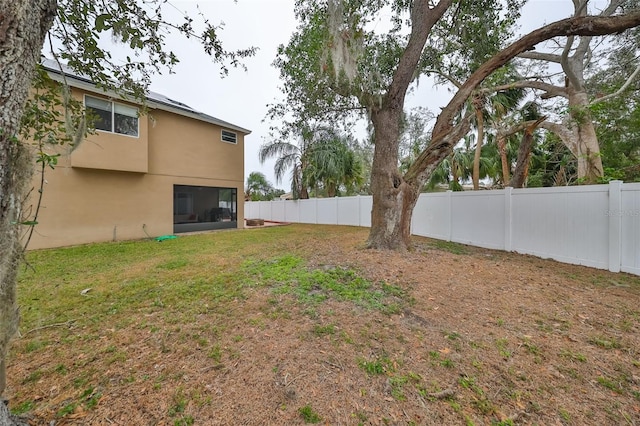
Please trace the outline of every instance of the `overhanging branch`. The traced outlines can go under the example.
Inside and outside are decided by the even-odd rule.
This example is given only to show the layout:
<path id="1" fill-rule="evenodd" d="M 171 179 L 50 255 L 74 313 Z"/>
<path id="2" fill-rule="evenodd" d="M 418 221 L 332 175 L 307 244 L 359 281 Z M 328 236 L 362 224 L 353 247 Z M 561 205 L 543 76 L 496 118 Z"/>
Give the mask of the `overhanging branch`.
<path id="1" fill-rule="evenodd" d="M 589 105 L 590 106 L 603 102 L 620 95 L 625 91 L 636 78 L 640 73 L 640 63 L 638 65 L 632 74 L 628 78 L 622 86 L 615 92 L 605 96 L 596 99 L 592 101 Z"/>
<path id="2" fill-rule="evenodd" d="M 561 63 L 561 56 L 556 54 L 538 52 L 534 52 L 526 51 L 528 52 L 523 52 L 518 55 L 519 58 L 529 59 L 536 60 L 544 61 L 548 62 Z"/>
<path id="3" fill-rule="evenodd" d="M 559 96 L 564 97 L 569 97 L 566 88 L 539 81 L 531 80 L 521 80 L 511 83 L 502 85 L 484 89 L 482 89 L 482 93 L 494 93 L 499 91 L 520 88 L 527 88 L 539 90 L 546 92 L 542 97 L 546 99 L 547 98 L 555 97 Z"/>
<path id="4" fill-rule="evenodd" d="M 462 86 L 443 110 L 436 121 L 433 134 L 436 138 L 442 133 L 449 132 L 457 115 L 473 92 L 490 74 L 507 63 L 519 54 L 532 49 L 536 44 L 554 37 L 575 35 L 588 36 L 612 34 L 640 25 L 640 10 L 632 13 L 609 17 L 577 17 L 561 20 L 538 29 L 526 35 L 495 55 L 476 70 Z"/>

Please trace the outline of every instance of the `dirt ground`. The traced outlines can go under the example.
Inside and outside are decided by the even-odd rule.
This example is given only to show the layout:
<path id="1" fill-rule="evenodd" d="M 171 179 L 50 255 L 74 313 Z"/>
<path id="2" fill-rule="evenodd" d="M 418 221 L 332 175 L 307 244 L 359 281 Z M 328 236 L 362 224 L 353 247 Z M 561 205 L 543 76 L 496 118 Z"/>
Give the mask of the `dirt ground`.
<path id="1" fill-rule="evenodd" d="M 96 340 L 80 340 L 66 351 L 27 351 L 10 361 L 9 376 L 19 378 L 7 390 L 13 406 L 29 400 L 37 404 L 28 414 L 33 425 L 291 425 L 315 422 L 331 425 L 563 425 L 640 425 L 640 278 L 508 253 L 441 243 L 416 237 L 414 251 L 402 254 L 363 249 L 366 229 L 303 243 L 308 262 L 318 268 L 348 267 L 374 282 L 384 282 L 405 290 L 398 298 L 401 308 L 392 313 L 358 307 L 352 303 L 330 299 L 311 311 L 288 295 L 276 295 L 267 287 L 251 289 L 246 298 L 229 305 L 227 313 L 204 313 L 196 324 L 174 324 L 168 316 L 152 317 L 159 333 L 135 325 L 150 321 L 148 312 L 131 312 L 132 326 L 116 329 L 106 325 Z M 125 355 L 119 359 L 94 356 L 107 341 Z M 74 374 L 46 374 L 28 381 L 33 371 L 50 371 L 74 364 Z M 177 336 L 203 335 L 216 343 L 214 353 L 193 340 Z M 64 417 L 59 414 L 67 401 L 78 398 L 91 402 L 72 406 Z M 60 329 L 40 330 L 40 338 L 55 342 Z M 81 381 L 100 383 L 88 391 Z"/>

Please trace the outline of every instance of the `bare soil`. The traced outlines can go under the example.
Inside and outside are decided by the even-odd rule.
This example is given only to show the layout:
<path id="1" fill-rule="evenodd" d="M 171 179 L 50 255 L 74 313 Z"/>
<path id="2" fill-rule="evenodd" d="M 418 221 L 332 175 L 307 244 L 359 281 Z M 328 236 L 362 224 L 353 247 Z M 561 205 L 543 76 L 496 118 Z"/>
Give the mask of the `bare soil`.
<path id="1" fill-rule="evenodd" d="M 640 425 L 640 278 L 514 254 L 415 239 L 415 249 L 405 254 L 364 249 L 365 229 L 333 234 L 319 241 L 290 242 L 302 248 L 309 263 L 319 268 L 348 267 L 370 280 L 399 286 L 406 292 L 398 298 L 401 308 L 392 313 L 366 309 L 345 301 L 329 300 L 312 309 L 288 295 L 274 295 L 270 288 L 250 288 L 246 298 L 233 302 L 226 313 L 202 314 L 197 322 L 176 324 L 166 316 L 131 311 L 131 326 L 117 329 L 105 323 L 96 339 L 79 339 L 60 350 L 22 351 L 10 360 L 8 395 L 12 408 L 27 400 L 36 402 L 29 414 L 32 425 L 294 425 L 312 421 L 332 425 L 530 425 Z M 60 326 L 38 331 L 39 338 L 56 344 Z M 96 356 L 107 343 L 118 349 L 112 357 Z M 66 368 L 73 373 L 32 376 L 34 371 L 52 371 Z M 159 332 L 135 326 L 152 320 Z M 216 344 L 205 346 L 192 336 L 203 336 Z M 88 393 L 86 383 L 97 383 Z M 69 406 L 69 400 L 86 402 Z"/>

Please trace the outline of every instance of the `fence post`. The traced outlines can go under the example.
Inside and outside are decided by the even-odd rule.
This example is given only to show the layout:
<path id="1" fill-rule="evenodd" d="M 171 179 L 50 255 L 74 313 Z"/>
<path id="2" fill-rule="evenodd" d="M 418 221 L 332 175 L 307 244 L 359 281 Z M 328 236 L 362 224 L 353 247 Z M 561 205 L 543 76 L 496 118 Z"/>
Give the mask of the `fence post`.
<path id="1" fill-rule="evenodd" d="M 608 261 L 609 265 L 609 271 L 614 272 L 620 272 L 621 268 L 621 247 L 622 225 L 622 199 L 621 192 L 623 182 L 618 180 L 609 182 L 609 208 L 606 213 L 609 224 L 609 257 Z"/>
<path id="2" fill-rule="evenodd" d="M 447 240 L 445 241 L 452 241 L 452 199 L 453 191 L 451 190 L 447 190 L 446 194 L 447 208 L 446 214 L 447 222 L 447 234 L 446 232 Z"/>
<path id="3" fill-rule="evenodd" d="M 504 250 L 508 252 L 512 251 L 512 193 L 513 187 L 505 187 L 504 190 L 505 199 L 504 200 Z"/>

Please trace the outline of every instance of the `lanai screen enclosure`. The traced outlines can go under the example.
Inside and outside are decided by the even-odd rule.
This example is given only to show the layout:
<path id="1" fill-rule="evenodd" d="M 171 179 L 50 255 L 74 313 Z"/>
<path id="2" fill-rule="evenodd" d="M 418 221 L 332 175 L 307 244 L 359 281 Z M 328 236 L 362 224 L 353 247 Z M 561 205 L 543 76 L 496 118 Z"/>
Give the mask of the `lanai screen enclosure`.
<path id="1" fill-rule="evenodd" d="M 237 228 L 237 188 L 209 187 L 181 185 L 174 185 L 173 197 L 174 233 L 231 228 Z"/>

